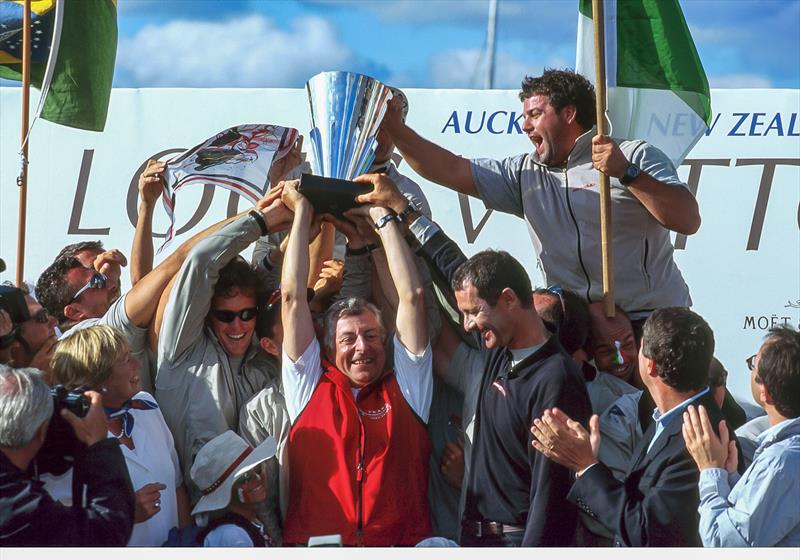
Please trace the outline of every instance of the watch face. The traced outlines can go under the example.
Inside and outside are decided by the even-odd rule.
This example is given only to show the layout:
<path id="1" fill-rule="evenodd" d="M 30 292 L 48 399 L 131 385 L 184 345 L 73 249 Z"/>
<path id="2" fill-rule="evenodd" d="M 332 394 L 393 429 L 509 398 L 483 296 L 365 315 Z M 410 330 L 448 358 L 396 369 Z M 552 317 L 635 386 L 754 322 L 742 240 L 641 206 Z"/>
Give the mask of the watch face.
<path id="1" fill-rule="evenodd" d="M 624 175 L 620 181 L 623 185 L 627 185 L 638 177 L 640 173 L 640 169 L 634 164 L 630 164 L 626 170 Z"/>

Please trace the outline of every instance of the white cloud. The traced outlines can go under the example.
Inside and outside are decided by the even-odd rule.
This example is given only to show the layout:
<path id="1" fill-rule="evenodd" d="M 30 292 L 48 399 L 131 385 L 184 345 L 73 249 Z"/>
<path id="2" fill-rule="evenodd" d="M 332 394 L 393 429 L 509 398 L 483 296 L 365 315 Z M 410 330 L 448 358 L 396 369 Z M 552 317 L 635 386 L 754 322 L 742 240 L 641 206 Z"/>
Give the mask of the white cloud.
<path id="1" fill-rule="evenodd" d="M 216 22 L 177 20 L 161 25 L 147 25 L 134 36 L 120 40 L 116 63 L 130 78 L 130 86 L 138 87 L 301 87 L 309 77 L 323 70 L 345 67 L 352 56 L 351 51 L 340 42 L 332 25 L 320 17 L 305 17 L 294 20 L 289 29 L 280 29 L 271 20 L 260 15 L 252 15 L 242 18 Z"/>
<path id="2" fill-rule="evenodd" d="M 429 62 L 429 71 L 432 87 L 445 88 L 484 88 L 487 63 L 485 52 L 477 49 L 455 49 L 442 52 L 432 57 Z M 494 87 L 498 89 L 518 89 L 522 80 L 527 75 L 539 75 L 545 66 L 559 66 L 563 65 L 560 60 L 553 59 L 544 64 L 539 63 L 533 64 L 525 62 L 511 55 L 501 51 L 496 54 Z"/>
<path id="3" fill-rule="evenodd" d="M 753 74 L 742 73 L 738 74 L 714 75 L 709 76 L 709 84 L 711 88 L 772 88 L 772 82 L 768 76 Z"/>

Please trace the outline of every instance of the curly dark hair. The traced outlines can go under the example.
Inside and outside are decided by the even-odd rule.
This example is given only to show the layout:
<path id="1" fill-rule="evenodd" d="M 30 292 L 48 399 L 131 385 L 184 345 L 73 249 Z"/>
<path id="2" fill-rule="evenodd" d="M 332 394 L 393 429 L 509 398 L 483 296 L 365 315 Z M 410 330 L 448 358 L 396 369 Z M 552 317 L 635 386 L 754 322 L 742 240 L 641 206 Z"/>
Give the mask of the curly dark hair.
<path id="1" fill-rule="evenodd" d="M 69 322 L 64 313 L 64 309 L 70 302 L 76 291 L 68 282 L 68 272 L 75 268 L 84 268 L 81 262 L 73 256 L 59 258 L 46 268 L 37 280 L 35 291 L 36 299 L 47 310 L 49 314 L 55 317 L 61 326 Z"/>
<path id="2" fill-rule="evenodd" d="M 256 266 L 249 264 L 242 256 L 237 256 L 220 270 L 219 278 L 214 287 L 214 297 L 220 296 L 229 297 L 239 293 L 243 293 L 255 297 L 257 301 L 261 301 L 266 296 L 266 279 L 264 273 L 260 271 Z"/>
<path id="3" fill-rule="evenodd" d="M 762 382 L 772 398 L 776 410 L 786 418 L 795 418 L 800 417 L 800 332 L 789 326 L 779 326 L 769 330 L 765 342 L 761 347 L 756 380 Z"/>
<path id="4" fill-rule="evenodd" d="M 101 253 L 105 252 L 105 251 L 102 241 L 99 240 L 95 241 L 83 241 L 67 245 L 63 248 L 61 250 L 54 260 L 56 261 L 65 257 L 74 257 L 78 254 L 84 251 L 91 251 Z"/>
<path id="5" fill-rule="evenodd" d="M 452 280 L 452 287 L 454 291 L 465 290 L 469 283 L 476 288 L 479 297 L 483 299 L 491 306 L 496 305 L 500 295 L 505 288 L 513 289 L 523 308 L 529 309 L 533 306 L 531 282 L 528 275 L 521 263 L 506 251 L 484 250 L 474 255 L 457 269 Z"/>
<path id="6" fill-rule="evenodd" d="M 526 76 L 522 82 L 519 97 L 522 102 L 535 95 L 547 95 L 551 106 L 558 111 L 569 105 L 575 106 L 577 122 L 586 130 L 591 129 L 596 123 L 595 91 L 591 82 L 582 75 L 568 69 L 563 70 L 546 68 L 541 76 L 537 77 Z"/>
<path id="7" fill-rule="evenodd" d="M 642 343 L 642 352 L 644 356 L 654 360 L 659 376 L 665 384 L 681 392 L 700 389 L 707 385 L 709 372 L 715 344 L 713 331 L 701 316 L 687 308 L 679 307 L 672 307 L 655 310 L 646 321 L 643 328 Z"/>

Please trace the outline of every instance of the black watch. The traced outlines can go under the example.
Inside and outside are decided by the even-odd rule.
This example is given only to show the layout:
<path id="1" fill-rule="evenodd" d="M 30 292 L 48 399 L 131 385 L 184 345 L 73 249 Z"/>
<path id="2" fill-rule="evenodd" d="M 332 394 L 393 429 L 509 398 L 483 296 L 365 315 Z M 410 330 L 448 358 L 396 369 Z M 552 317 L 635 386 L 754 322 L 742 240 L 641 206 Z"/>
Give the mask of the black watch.
<path id="1" fill-rule="evenodd" d="M 640 169 L 637 165 L 630 163 L 626 169 L 624 175 L 620 179 L 620 183 L 625 186 L 627 186 L 631 183 L 638 178 L 641 173 Z"/>

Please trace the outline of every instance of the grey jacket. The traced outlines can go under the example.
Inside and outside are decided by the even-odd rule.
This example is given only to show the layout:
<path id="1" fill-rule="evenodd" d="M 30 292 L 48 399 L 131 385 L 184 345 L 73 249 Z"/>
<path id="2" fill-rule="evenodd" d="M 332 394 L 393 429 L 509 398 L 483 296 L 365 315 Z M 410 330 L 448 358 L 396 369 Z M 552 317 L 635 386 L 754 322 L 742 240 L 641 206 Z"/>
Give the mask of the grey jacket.
<path id="1" fill-rule="evenodd" d="M 557 284 L 581 295 L 590 302 L 602 300 L 602 275 L 599 198 L 599 172 L 592 166 L 591 141 L 596 132 L 594 128 L 578 138 L 564 169 L 540 164 L 536 153 L 519 155 L 500 161 L 488 159 L 472 160 L 473 178 L 486 207 L 522 217 L 526 220 L 547 285 Z M 691 306 L 689 290 L 674 260 L 670 232 L 659 223 L 633 194 L 615 178 L 611 179 L 614 274 L 617 304 L 633 319 L 646 318 L 654 309 L 671 306 Z M 616 140 L 627 159 L 657 180 L 676 188 L 685 188 L 671 162 L 661 151 L 641 140 L 632 141 Z"/>
<path id="2" fill-rule="evenodd" d="M 239 423 L 239 411 L 249 399 L 263 388 L 278 385 L 279 375 L 274 361 L 261 351 L 255 337 L 241 363 L 239 371 L 232 371 L 228 356 L 210 329 L 204 326 L 220 270 L 258 237 L 260 232 L 257 222 L 247 215 L 227 225 L 200 242 L 193 248 L 177 275 L 165 312 L 159 338 L 158 369 L 156 380 L 156 396 L 174 439 L 186 481 L 192 481 L 189 473 L 194 456 L 205 443 L 228 429 L 237 430 Z M 197 497 L 196 487 L 188 483 L 191 497 Z"/>

